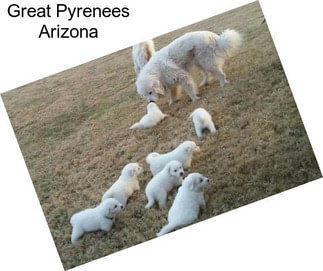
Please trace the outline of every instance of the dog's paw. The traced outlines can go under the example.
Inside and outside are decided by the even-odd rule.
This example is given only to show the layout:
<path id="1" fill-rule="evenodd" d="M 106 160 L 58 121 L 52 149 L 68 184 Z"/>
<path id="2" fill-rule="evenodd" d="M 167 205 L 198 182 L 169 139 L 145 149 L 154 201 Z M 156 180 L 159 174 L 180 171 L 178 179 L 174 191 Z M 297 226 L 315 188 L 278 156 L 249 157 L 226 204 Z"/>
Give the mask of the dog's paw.
<path id="1" fill-rule="evenodd" d="M 209 81 L 203 81 L 199 84 L 199 88 L 205 87 L 209 86 Z"/>
<path id="2" fill-rule="evenodd" d="M 225 81 L 220 83 L 221 88 L 223 88 L 227 85 L 231 83 L 227 80 L 225 80 Z"/>
<path id="3" fill-rule="evenodd" d="M 172 99 L 169 101 L 169 105 L 171 105 L 179 101 L 179 99 Z"/>
<path id="4" fill-rule="evenodd" d="M 195 96 L 192 100 L 195 104 L 200 98 L 199 96 Z"/>

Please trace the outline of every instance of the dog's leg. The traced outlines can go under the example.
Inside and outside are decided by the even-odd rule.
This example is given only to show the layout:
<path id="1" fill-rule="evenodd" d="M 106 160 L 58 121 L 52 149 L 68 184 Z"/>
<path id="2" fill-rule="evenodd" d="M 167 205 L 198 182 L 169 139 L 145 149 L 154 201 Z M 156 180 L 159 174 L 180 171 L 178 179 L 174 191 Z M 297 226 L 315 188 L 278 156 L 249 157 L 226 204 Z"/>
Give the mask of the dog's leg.
<path id="1" fill-rule="evenodd" d="M 165 190 L 161 190 L 157 192 L 159 193 L 157 195 L 158 201 L 159 208 L 160 207 L 162 207 L 166 205 L 167 199 L 167 192 Z"/>
<path id="2" fill-rule="evenodd" d="M 171 87 L 170 92 L 170 101 L 169 103 L 170 105 L 175 102 L 179 100 L 181 92 L 180 86 L 179 85 L 175 85 Z"/>
<path id="3" fill-rule="evenodd" d="M 197 135 L 197 137 L 201 138 L 202 136 L 202 128 L 200 124 L 199 126 L 198 122 L 195 126 L 195 130 Z"/>
<path id="4" fill-rule="evenodd" d="M 148 201 L 148 202 L 145 206 L 146 209 L 151 208 L 154 204 L 154 199 L 153 195 L 149 194 L 147 196 L 146 194 Z"/>
<path id="5" fill-rule="evenodd" d="M 199 87 L 203 87 L 208 85 L 209 83 L 209 79 L 208 74 L 205 70 L 201 68 L 202 74 L 203 74 L 203 78 L 199 86 Z"/>
<path id="6" fill-rule="evenodd" d="M 206 211 L 206 206 L 204 198 L 202 198 L 201 202 L 199 204 L 200 210 L 200 214 L 201 214 Z"/>
<path id="7" fill-rule="evenodd" d="M 193 77 L 187 73 L 186 74 L 186 75 L 181 77 L 179 80 L 179 82 L 180 84 L 189 96 L 193 102 L 196 102 L 201 98 L 197 96 L 198 92 L 198 89 L 196 84 L 194 81 Z"/>
<path id="8" fill-rule="evenodd" d="M 182 185 L 183 179 L 181 176 L 176 182 L 175 186 L 177 187 Z"/>
<path id="9" fill-rule="evenodd" d="M 112 223 L 109 221 L 107 224 L 106 222 L 101 224 L 101 230 L 105 231 L 106 232 L 110 231 L 112 226 Z M 114 219 L 113 220 L 114 222 Z"/>
<path id="10" fill-rule="evenodd" d="M 230 83 L 226 80 L 226 76 L 224 72 L 223 71 L 223 67 L 225 60 L 224 58 L 219 58 L 217 57 L 212 53 L 204 56 L 203 58 L 199 59 L 199 64 L 202 68 L 201 69 L 209 72 L 213 74 L 218 78 L 220 82 L 220 86 L 223 87 L 227 84 Z"/>
<path id="11" fill-rule="evenodd" d="M 76 244 L 74 243 L 82 236 L 84 232 L 83 231 L 80 227 L 76 226 L 74 226 L 72 231 L 71 240 L 72 244 Z"/>
<path id="12" fill-rule="evenodd" d="M 230 82 L 228 80 L 227 82 L 226 76 L 222 69 L 222 67 L 216 67 L 215 70 L 215 74 L 219 80 L 220 81 L 220 85 L 222 88 Z"/>
<path id="13" fill-rule="evenodd" d="M 138 181 L 136 181 L 134 187 L 135 192 L 136 191 L 140 190 L 140 186 Z"/>
<path id="14" fill-rule="evenodd" d="M 211 134 L 214 134 L 216 131 L 216 129 L 213 123 L 210 123 L 208 126 L 208 128 Z"/>

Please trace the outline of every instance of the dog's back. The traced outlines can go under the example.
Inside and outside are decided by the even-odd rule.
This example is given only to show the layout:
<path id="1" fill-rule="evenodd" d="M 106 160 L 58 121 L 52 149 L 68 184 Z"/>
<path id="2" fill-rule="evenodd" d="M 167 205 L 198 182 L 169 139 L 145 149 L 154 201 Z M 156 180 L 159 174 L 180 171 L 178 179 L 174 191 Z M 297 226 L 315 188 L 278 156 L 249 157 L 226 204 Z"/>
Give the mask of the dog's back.
<path id="1" fill-rule="evenodd" d="M 212 118 L 210 114 L 204 109 L 202 108 L 197 108 L 190 116 L 190 118 L 192 118 L 194 122 L 199 122 L 204 126 L 212 122 Z"/>
<path id="2" fill-rule="evenodd" d="M 150 169 L 154 176 L 155 175 L 163 169 L 167 163 L 173 160 L 176 160 L 182 163 L 184 168 L 186 169 L 190 166 L 190 162 L 193 155 L 189 154 L 185 151 L 186 147 L 185 145 L 181 144 L 175 149 L 170 152 L 164 154 L 160 154 L 155 152 L 151 153 L 147 156 L 146 161 L 150 166 Z"/>
<path id="3" fill-rule="evenodd" d="M 79 227 L 84 231 L 86 232 L 98 230 L 100 227 L 100 226 L 97 221 L 97 215 L 96 208 L 88 208 L 90 209 L 86 209 L 75 214 L 71 217 L 70 222 L 71 223 L 73 227 Z"/>
<path id="4" fill-rule="evenodd" d="M 126 205 L 128 197 L 133 193 L 133 183 L 136 179 L 128 177 L 129 180 L 125 180 L 124 176 L 121 175 L 117 181 L 105 192 L 101 200 L 102 201 L 103 201 L 108 198 L 113 198 L 119 201 L 121 204 Z"/>
<path id="5" fill-rule="evenodd" d="M 183 225 L 191 223 L 194 220 L 198 218 L 199 210 L 199 203 L 198 198 L 201 197 L 200 193 L 193 192 L 186 187 L 182 185 L 179 189 L 172 206 L 168 214 L 168 219 L 170 224 Z"/>
<path id="6" fill-rule="evenodd" d="M 173 230 L 177 227 L 189 224 L 193 221 L 198 218 L 199 210 L 199 197 L 201 197 L 200 193 L 195 193 L 191 191 L 186 187 L 182 185 L 179 189 L 174 201 L 168 213 L 168 223 L 157 233 L 157 237 L 163 235 Z"/>
<path id="7" fill-rule="evenodd" d="M 162 171 L 166 164 L 171 161 L 173 160 L 177 160 L 181 162 L 182 162 L 183 159 L 179 159 L 182 158 L 178 155 L 176 155 L 176 149 L 172 151 L 164 154 L 160 154 L 155 152 L 153 153 L 151 153 L 147 156 L 146 161 L 150 166 L 150 169 L 153 175 L 155 175 L 161 171 Z"/>

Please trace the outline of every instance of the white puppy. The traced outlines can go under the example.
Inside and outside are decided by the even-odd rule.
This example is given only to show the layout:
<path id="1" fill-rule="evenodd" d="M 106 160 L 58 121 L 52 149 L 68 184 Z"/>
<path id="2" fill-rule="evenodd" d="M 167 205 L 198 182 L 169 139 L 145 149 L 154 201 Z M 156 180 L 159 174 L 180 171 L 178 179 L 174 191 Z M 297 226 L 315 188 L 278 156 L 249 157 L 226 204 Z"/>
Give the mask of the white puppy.
<path id="1" fill-rule="evenodd" d="M 166 117 L 169 115 L 163 113 L 155 103 L 149 103 L 147 106 L 147 114 L 142 117 L 140 121 L 134 124 L 129 128 L 132 129 L 142 129 L 151 128 L 155 126 Z"/>
<path id="2" fill-rule="evenodd" d="M 194 65 L 201 69 L 204 75 L 201 85 L 206 85 L 208 82 L 208 73 L 214 74 L 219 79 L 221 87 L 228 83 L 223 68 L 226 59 L 230 57 L 239 47 L 241 43 L 241 37 L 239 33 L 234 30 L 226 29 L 219 37 L 217 34 L 207 31 L 199 31 L 187 33 L 176 39 L 168 45 L 155 53 L 147 64 L 143 68 L 138 76 L 136 83 L 138 94 L 143 97 L 149 102 L 156 102 L 158 99 L 158 95 L 165 95 L 165 92 L 168 88 L 171 92 L 171 102 L 176 98 L 177 86 L 180 85 L 187 93 L 194 103 L 199 99 L 198 95 L 198 88 L 190 72 L 191 67 Z"/>
<path id="3" fill-rule="evenodd" d="M 97 207 L 84 210 L 72 215 L 70 222 L 73 228 L 72 230 L 71 241 L 73 244 L 86 232 L 90 232 L 100 230 L 109 231 L 113 224 L 115 219 L 115 215 L 121 211 L 125 207 L 116 200 L 111 198 L 104 201 L 100 203 Z"/>
<path id="4" fill-rule="evenodd" d="M 210 114 L 204 109 L 203 108 L 199 108 L 197 109 L 196 109 L 191 113 L 189 119 L 190 117 L 193 121 L 195 128 L 196 133 L 199 138 L 203 137 L 202 136 L 203 129 L 208 129 L 212 134 L 216 132 L 216 129 L 212 120 L 212 118 Z"/>
<path id="5" fill-rule="evenodd" d="M 182 165 L 180 161 L 173 160 L 166 165 L 163 170 L 154 176 L 147 185 L 145 191 L 148 202 L 145 208 L 149 208 L 153 206 L 156 200 L 159 206 L 165 205 L 167 200 L 167 193 L 172 190 L 174 186 L 180 186 L 182 183 L 182 177 L 184 173 Z"/>
<path id="6" fill-rule="evenodd" d="M 190 173 L 184 180 L 182 185 L 179 189 L 174 201 L 169 211 L 168 216 L 168 224 L 163 227 L 157 235 L 160 236 L 169 232 L 179 226 L 187 225 L 191 223 L 199 217 L 200 208 L 205 209 L 205 203 L 203 193 L 203 188 L 210 180 L 199 173 Z"/>
<path id="7" fill-rule="evenodd" d="M 153 175 L 155 175 L 163 169 L 167 163 L 173 160 L 176 160 L 182 163 L 184 169 L 188 169 L 191 165 L 193 153 L 200 150 L 200 148 L 192 141 L 186 141 L 182 143 L 177 147 L 177 148 L 170 152 L 169 153 L 161 154 L 154 152 L 149 154 L 146 158 L 146 162 L 150 165 L 150 169 Z"/>
<path id="8" fill-rule="evenodd" d="M 132 47 L 132 54 L 134 66 L 135 71 L 137 74 L 138 75 L 140 71 L 145 65 L 149 60 L 155 52 L 154 44 L 153 40 L 147 40 L 149 41 L 142 42 Z"/>
<path id="9" fill-rule="evenodd" d="M 102 202 L 103 201 L 108 198 L 113 198 L 117 200 L 122 204 L 125 206 L 127 203 L 128 198 L 133 194 L 133 192 L 140 189 L 139 183 L 137 177 L 143 172 L 143 168 L 141 167 L 136 163 L 128 163 L 123 169 L 119 178 L 105 193 L 102 198 Z"/>

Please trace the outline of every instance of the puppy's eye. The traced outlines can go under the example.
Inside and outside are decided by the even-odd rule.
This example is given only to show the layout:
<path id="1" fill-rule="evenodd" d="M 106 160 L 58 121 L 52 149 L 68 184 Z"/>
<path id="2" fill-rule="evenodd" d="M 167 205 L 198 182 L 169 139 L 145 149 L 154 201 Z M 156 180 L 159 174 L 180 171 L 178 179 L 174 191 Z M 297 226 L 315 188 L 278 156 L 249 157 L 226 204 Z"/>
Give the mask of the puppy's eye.
<path id="1" fill-rule="evenodd" d="M 114 208 L 117 208 L 117 205 L 115 205 Z"/>
<path id="2" fill-rule="evenodd" d="M 201 182 L 204 180 L 201 178 L 200 181 Z"/>
<path id="3" fill-rule="evenodd" d="M 175 172 L 177 172 L 176 168 L 174 171 Z"/>
<path id="4" fill-rule="evenodd" d="M 152 91 L 150 91 L 149 94 L 150 96 L 152 93 Z"/>

